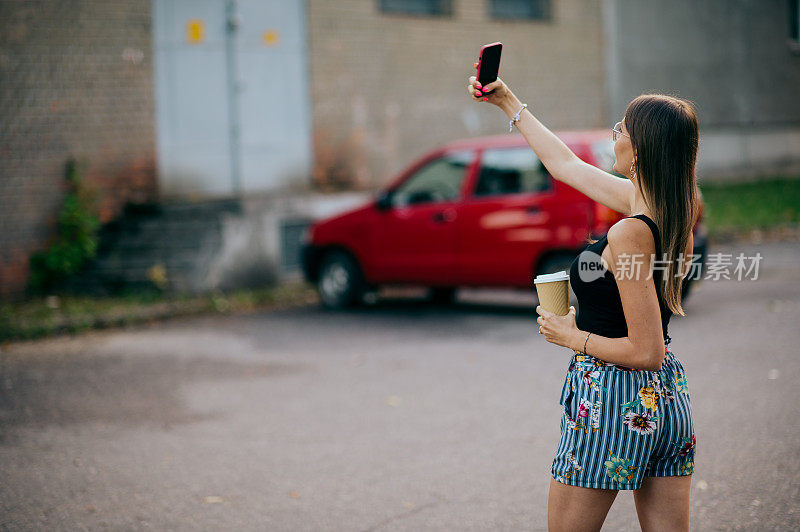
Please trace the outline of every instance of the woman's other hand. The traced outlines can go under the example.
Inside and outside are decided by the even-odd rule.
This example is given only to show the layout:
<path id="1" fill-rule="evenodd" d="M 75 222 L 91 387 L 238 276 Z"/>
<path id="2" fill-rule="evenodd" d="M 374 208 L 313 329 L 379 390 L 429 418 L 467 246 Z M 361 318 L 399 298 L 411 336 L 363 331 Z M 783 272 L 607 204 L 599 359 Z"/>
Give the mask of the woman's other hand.
<path id="1" fill-rule="evenodd" d="M 503 101 L 509 96 L 510 91 L 504 82 L 499 77 L 491 83 L 483 87 L 477 80 L 476 76 L 470 76 L 467 88 L 474 101 L 487 101 L 499 107 Z M 477 69 L 479 63 L 475 62 L 473 67 Z M 492 92 L 487 93 L 488 90 Z"/>
<path id="2" fill-rule="evenodd" d="M 557 315 L 544 309 L 540 306 L 536 306 L 536 311 L 539 316 L 537 320 L 540 326 L 541 334 L 544 334 L 546 341 L 560 346 L 569 347 L 574 339 L 576 334 L 577 328 L 575 315 L 576 311 L 574 306 L 570 306 L 569 311 L 566 315 L 562 316 Z"/>

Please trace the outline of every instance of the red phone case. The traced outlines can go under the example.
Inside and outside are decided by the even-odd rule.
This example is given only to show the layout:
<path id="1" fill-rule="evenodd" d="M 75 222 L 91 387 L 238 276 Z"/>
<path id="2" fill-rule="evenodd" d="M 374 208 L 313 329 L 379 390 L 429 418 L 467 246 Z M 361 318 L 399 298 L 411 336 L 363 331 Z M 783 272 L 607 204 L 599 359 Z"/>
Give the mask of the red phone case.
<path id="1" fill-rule="evenodd" d="M 476 79 L 480 79 L 480 71 L 482 63 L 484 50 L 490 47 L 498 46 L 502 49 L 502 42 L 495 42 L 489 44 L 483 45 L 480 50 Z M 493 92 L 493 91 L 483 92 L 486 94 Z"/>

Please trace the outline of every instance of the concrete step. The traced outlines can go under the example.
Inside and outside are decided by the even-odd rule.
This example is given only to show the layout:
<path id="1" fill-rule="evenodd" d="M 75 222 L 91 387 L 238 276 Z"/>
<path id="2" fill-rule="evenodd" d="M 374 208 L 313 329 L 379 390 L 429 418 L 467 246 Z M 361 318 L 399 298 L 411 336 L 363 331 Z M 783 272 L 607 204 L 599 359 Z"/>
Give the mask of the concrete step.
<path id="1" fill-rule="evenodd" d="M 97 256 L 71 284 L 75 290 L 85 289 L 94 293 L 153 287 L 154 283 L 150 279 L 150 269 L 159 264 L 163 266 L 170 285 L 185 287 L 191 279 L 201 275 L 208 266 L 208 252 L 222 244 L 222 217 L 242 212 L 239 202 L 231 200 L 201 203 L 175 203 L 133 205 L 126 207 L 121 217 L 107 224 L 101 230 Z"/>

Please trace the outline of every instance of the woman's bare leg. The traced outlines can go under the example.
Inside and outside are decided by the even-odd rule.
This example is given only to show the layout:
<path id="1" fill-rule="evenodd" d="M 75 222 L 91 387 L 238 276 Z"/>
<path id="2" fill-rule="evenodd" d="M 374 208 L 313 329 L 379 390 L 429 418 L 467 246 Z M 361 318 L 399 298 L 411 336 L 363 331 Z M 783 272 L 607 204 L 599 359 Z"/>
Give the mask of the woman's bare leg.
<path id="1" fill-rule="evenodd" d="M 599 531 L 618 492 L 618 490 L 586 488 L 562 484 L 551 477 L 548 498 L 548 528 L 551 532 L 568 531 Z"/>
<path id="2" fill-rule="evenodd" d="M 637 512 L 641 527 L 644 532 L 651 531 L 689 531 L 689 519 L 691 475 L 688 476 L 652 477 L 645 477 L 641 488 L 633 493 Z"/>

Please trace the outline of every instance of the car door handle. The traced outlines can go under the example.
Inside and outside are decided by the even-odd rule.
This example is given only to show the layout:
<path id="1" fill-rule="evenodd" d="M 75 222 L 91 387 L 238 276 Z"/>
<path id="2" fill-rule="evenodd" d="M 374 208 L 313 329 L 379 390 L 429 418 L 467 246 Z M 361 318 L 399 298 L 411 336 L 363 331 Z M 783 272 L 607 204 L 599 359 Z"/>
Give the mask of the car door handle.
<path id="1" fill-rule="evenodd" d="M 452 222 L 455 218 L 455 213 L 451 211 L 442 211 L 432 214 L 432 220 L 436 223 L 443 223 Z"/>

